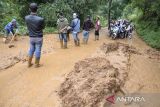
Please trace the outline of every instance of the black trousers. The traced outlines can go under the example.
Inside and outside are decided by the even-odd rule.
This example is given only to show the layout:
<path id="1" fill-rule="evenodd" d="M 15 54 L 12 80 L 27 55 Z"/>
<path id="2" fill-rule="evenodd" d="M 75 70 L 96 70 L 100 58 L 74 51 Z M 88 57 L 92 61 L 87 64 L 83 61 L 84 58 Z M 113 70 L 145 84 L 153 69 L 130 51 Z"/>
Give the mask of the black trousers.
<path id="1" fill-rule="evenodd" d="M 95 36 L 99 36 L 99 30 L 97 31 L 95 31 Z"/>

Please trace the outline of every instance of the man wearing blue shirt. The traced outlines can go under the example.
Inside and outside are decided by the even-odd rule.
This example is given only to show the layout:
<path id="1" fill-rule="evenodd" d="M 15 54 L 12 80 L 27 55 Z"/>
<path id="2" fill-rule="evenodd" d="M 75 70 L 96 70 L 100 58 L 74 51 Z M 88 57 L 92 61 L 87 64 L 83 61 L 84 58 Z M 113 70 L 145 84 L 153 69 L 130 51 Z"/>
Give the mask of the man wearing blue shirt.
<path id="1" fill-rule="evenodd" d="M 71 23 L 72 30 L 72 34 L 74 39 L 75 46 L 80 46 L 80 40 L 78 36 L 78 34 L 80 31 L 80 21 L 77 17 L 77 15 L 75 12 L 73 15 L 73 19 Z"/>
<path id="2" fill-rule="evenodd" d="M 6 44 L 6 41 L 9 35 L 11 34 L 12 37 L 15 38 L 14 34 L 15 36 L 14 27 L 16 30 L 16 34 L 18 31 L 18 25 L 15 19 L 11 19 L 13 20 L 7 24 L 4 29 L 5 31 L 5 36 L 4 41 Z"/>

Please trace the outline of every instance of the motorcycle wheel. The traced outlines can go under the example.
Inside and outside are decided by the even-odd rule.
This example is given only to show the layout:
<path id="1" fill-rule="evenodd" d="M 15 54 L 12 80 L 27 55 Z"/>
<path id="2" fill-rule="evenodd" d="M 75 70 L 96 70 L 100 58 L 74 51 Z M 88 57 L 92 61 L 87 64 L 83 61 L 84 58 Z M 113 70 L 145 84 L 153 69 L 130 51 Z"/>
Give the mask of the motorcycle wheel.
<path id="1" fill-rule="evenodd" d="M 125 35 L 124 31 L 123 33 L 120 34 L 120 38 L 123 39 Z"/>
<path id="2" fill-rule="evenodd" d="M 113 41 L 114 40 L 115 40 L 117 36 L 114 34 L 112 36 Z"/>

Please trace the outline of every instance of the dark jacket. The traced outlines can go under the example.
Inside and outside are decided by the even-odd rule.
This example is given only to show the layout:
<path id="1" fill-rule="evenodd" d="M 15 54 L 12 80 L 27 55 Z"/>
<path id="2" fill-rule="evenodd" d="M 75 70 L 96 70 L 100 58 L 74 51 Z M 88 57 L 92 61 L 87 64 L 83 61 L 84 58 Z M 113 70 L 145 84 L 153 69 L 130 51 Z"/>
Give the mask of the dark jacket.
<path id="1" fill-rule="evenodd" d="M 94 25 L 91 20 L 86 20 L 83 25 L 83 30 L 88 31 L 93 27 L 94 27 Z"/>
<path id="2" fill-rule="evenodd" d="M 29 36 L 32 37 L 43 37 L 43 30 L 45 27 L 44 23 L 44 19 L 34 14 L 33 14 L 26 16 L 25 19 L 27 26 L 27 27 L 29 31 Z"/>

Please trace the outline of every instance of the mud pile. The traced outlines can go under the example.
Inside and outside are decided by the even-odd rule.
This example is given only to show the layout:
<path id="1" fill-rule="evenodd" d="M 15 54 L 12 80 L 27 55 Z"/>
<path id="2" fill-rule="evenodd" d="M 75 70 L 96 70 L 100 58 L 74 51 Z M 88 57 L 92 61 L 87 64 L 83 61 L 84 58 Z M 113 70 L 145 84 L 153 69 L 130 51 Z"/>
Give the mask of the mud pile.
<path id="1" fill-rule="evenodd" d="M 118 43 L 114 43 L 106 44 L 104 43 L 97 52 L 90 57 L 76 63 L 74 67 L 73 71 L 68 74 L 65 80 L 61 85 L 59 90 L 58 93 L 62 101 L 62 107 L 100 107 L 104 105 L 105 103 L 104 101 L 109 94 L 114 93 L 120 92 L 124 94 L 122 88 L 124 85 L 127 78 L 128 73 L 127 73 L 128 60 L 128 56 L 129 52 L 130 52 L 134 54 L 139 54 L 137 50 L 136 49 L 125 44 Z"/>
<path id="2" fill-rule="evenodd" d="M 133 54 L 137 54 L 141 55 L 142 54 L 138 51 L 140 50 L 137 50 L 135 47 L 131 46 L 127 45 L 129 44 L 125 44 L 118 42 L 116 43 L 112 43 L 108 44 L 104 43 L 102 44 L 104 45 L 100 46 L 100 50 L 104 52 L 105 54 L 117 51 L 121 51 L 124 53 L 122 54 L 126 54 L 125 55 L 130 53 Z"/>

